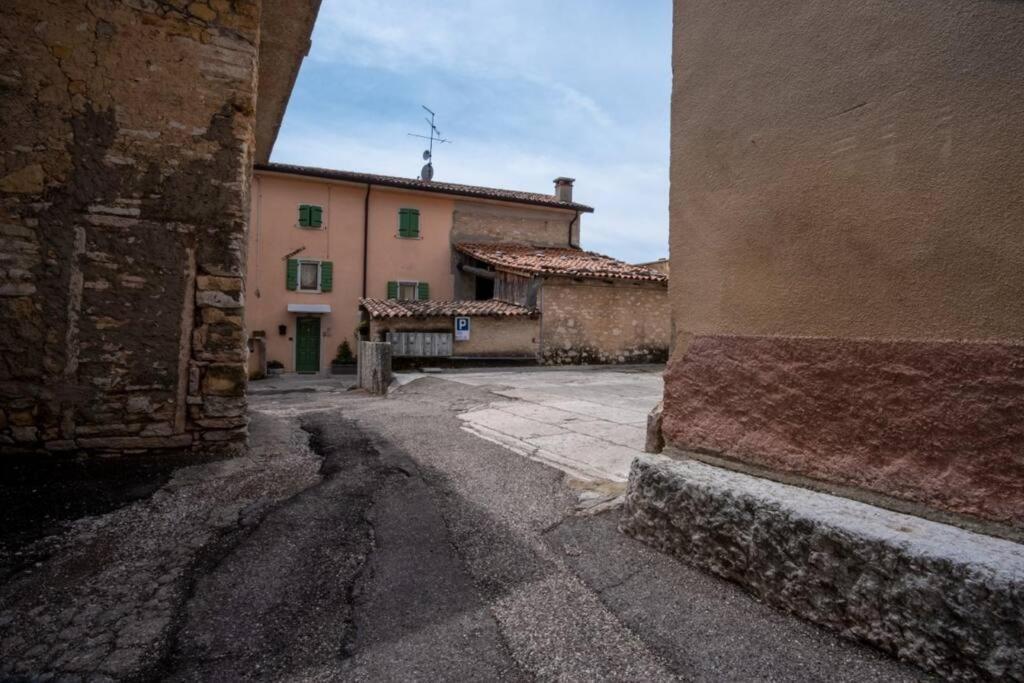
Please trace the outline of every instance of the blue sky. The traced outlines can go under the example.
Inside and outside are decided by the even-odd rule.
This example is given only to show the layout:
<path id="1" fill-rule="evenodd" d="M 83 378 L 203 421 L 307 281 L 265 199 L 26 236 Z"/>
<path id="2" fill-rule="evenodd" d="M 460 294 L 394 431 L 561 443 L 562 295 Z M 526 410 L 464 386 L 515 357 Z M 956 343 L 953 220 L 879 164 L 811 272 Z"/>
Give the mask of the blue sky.
<path id="1" fill-rule="evenodd" d="M 631 262 L 667 256 L 671 2 L 667 0 L 505 0 L 414 1 L 406 0 L 324 0 L 313 36 L 313 47 L 301 70 L 273 154 L 274 161 L 413 177 L 420 172 L 423 141 L 406 134 L 427 132 L 422 103 L 438 113 L 438 127 L 454 143 L 435 148 L 435 180 L 550 193 L 555 176 L 576 177 L 575 199 L 597 209 L 583 218 L 583 247 Z"/>

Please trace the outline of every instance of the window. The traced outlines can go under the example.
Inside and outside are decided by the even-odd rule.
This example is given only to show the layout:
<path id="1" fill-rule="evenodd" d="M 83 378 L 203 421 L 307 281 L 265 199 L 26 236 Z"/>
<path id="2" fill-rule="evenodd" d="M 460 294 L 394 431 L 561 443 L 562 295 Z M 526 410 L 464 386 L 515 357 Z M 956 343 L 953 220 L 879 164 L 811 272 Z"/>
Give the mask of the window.
<path id="1" fill-rule="evenodd" d="M 316 261 L 292 259 L 288 259 L 286 266 L 286 288 L 291 291 L 322 292 L 331 292 L 333 284 L 333 263 L 329 261 Z"/>
<path id="2" fill-rule="evenodd" d="M 323 210 L 321 205 L 301 204 L 298 208 L 298 226 L 306 228 L 319 228 L 323 226 L 322 218 Z"/>
<path id="3" fill-rule="evenodd" d="M 419 210 L 411 208 L 401 208 L 399 211 L 399 217 L 398 236 L 404 238 L 418 238 L 420 235 L 419 220 Z"/>
<path id="4" fill-rule="evenodd" d="M 413 301 L 418 300 L 418 283 L 414 282 L 400 282 L 399 284 L 398 299 L 405 301 Z"/>
<path id="5" fill-rule="evenodd" d="M 387 288 L 387 298 L 405 301 L 410 301 L 425 300 L 429 299 L 429 286 L 427 282 L 405 281 L 389 281 Z"/>
<path id="6" fill-rule="evenodd" d="M 320 269 L 320 264 L 316 262 L 300 262 L 299 267 L 299 278 L 298 287 L 299 291 L 319 291 Z"/>

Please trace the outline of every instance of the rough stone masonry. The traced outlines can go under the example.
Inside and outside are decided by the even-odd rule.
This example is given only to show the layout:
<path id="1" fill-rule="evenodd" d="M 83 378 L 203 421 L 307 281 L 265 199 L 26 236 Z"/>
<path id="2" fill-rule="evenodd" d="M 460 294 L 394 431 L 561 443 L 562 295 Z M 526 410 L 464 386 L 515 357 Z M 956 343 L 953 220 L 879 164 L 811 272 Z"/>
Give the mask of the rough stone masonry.
<path id="1" fill-rule="evenodd" d="M 11 0 L 0 5 L 0 194 L 0 452 L 126 452 L 156 448 L 198 448 L 226 453 L 237 452 L 246 443 L 245 352 L 242 287 L 249 184 L 253 153 L 260 0 L 91 0 L 81 3 Z"/>

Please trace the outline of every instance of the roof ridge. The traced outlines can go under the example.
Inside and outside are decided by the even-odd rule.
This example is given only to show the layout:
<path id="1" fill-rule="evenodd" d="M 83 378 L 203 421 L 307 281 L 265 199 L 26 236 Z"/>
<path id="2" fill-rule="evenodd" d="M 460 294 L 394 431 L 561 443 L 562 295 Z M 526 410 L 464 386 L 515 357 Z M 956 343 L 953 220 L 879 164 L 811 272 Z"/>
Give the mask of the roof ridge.
<path id="1" fill-rule="evenodd" d="M 253 166 L 256 170 L 361 183 L 377 184 L 384 186 L 398 187 L 442 194 L 450 194 L 573 210 L 590 214 L 594 209 L 590 206 L 574 202 L 563 202 L 554 195 L 534 192 L 472 185 L 436 180 L 426 181 L 418 179 L 387 175 L 272 162 Z"/>

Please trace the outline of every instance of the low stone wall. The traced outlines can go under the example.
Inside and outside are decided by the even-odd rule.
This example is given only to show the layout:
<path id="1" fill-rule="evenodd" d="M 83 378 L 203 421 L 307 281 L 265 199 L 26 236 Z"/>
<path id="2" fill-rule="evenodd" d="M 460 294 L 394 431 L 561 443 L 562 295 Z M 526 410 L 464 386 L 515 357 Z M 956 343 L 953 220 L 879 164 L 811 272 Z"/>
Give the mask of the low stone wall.
<path id="1" fill-rule="evenodd" d="M 545 364 L 597 364 L 666 362 L 668 355 L 670 332 L 670 323 L 667 285 L 662 283 L 622 281 L 575 280 L 564 278 L 546 278 L 541 289 L 542 333 L 541 356 Z"/>
<path id="2" fill-rule="evenodd" d="M 1024 546 L 853 501 L 716 468 L 698 462 L 646 457 L 633 461 L 621 530 L 663 551 L 741 585 L 766 602 L 855 639 L 862 640 L 947 678 L 1024 680 Z"/>

